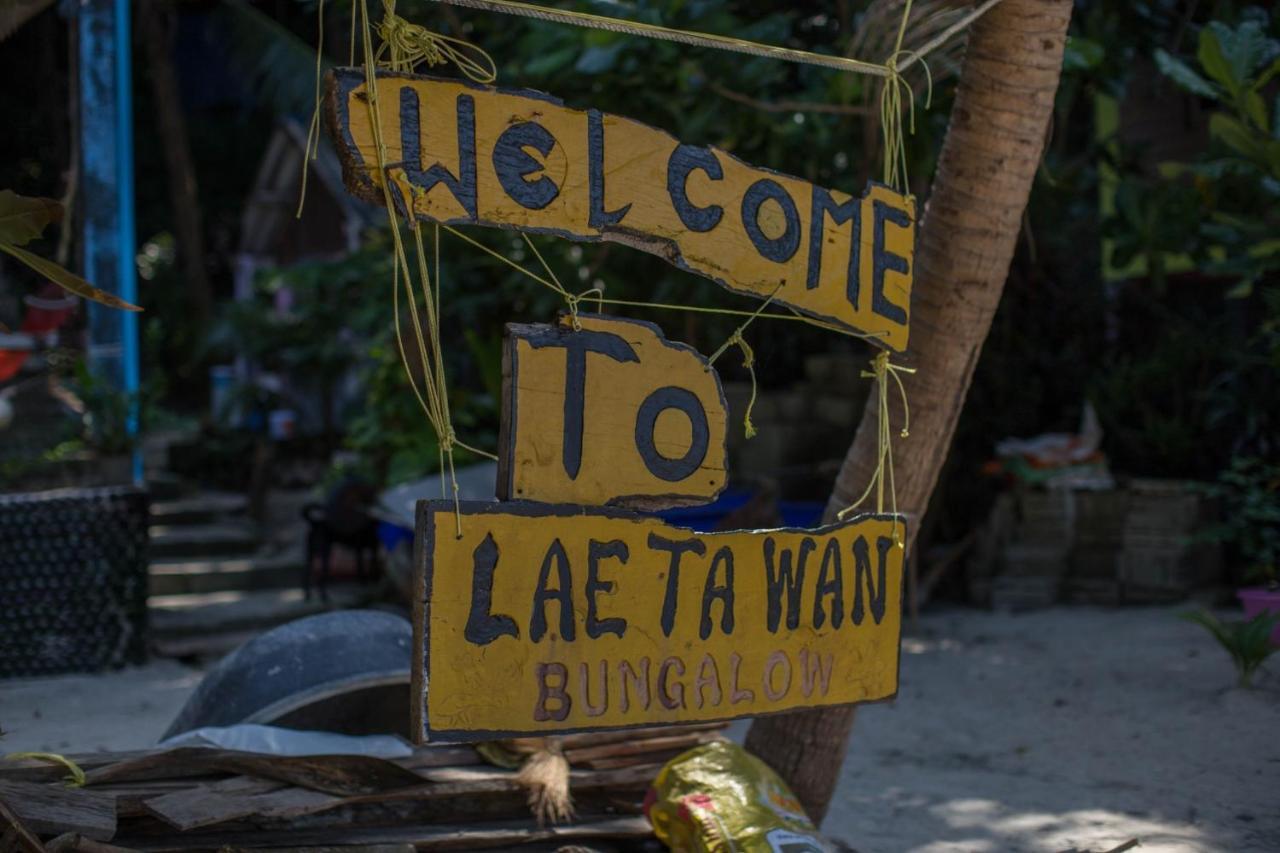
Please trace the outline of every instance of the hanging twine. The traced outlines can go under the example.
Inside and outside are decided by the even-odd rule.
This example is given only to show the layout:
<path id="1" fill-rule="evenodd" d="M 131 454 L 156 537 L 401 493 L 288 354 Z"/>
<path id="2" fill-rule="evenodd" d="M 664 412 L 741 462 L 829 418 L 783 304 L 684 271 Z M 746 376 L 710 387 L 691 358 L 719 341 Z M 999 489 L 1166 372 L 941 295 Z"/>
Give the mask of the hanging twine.
<path id="1" fill-rule="evenodd" d="M 497 72 L 495 62 L 488 53 L 474 43 L 436 33 L 423 26 L 409 22 L 395 13 L 396 0 L 384 0 L 384 17 L 374 28 L 383 42 L 375 56 L 375 62 L 381 62 L 384 52 L 389 56 L 385 66 L 395 71 L 412 72 L 420 64 L 425 63 L 429 67 L 452 63 L 466 77 L 477 83 L 488 84 L 496 80 Z"/>
<path id="2" fill-rule="evenodd" d="M 884 514 L 886 483 L 889 491 L 891 512 L 894 516 L 893 529 L 893 540 L 901 549 L 906 545 L 899 533 L 897 521 L 898 513 L 894 475 L 888 389 L 890 379 L 897 384 L 904 410 L 903 425 L 898 437 L 906 439 L 909 435 L 909 406 L 906 392 L 900 375 L 916 373 L 915 369 L 891 364 L 888 352 L 880 352 L 871 361 L 871 371 L 861 371 L 861 377 L 873 379 L 875 386 L 874 392 L 878 395 L 877 452 L 877 466 L 866 489 L 858 499 L 837 513 L 837 517 L 842 520 L 865 502 L 874 489 L 876 496 L 876 513 Z"/>
<path id="3" fill-rule="evenodd" d="M 735 329 L 725 342 L 708 358 L 708 371 L 712 368 L 715 362 L 730 346 L 738 345 L 743 357 L 743 367 L 747 369 L 751 384 L 751 394 L 744 413 L 744 437 L 751 440 L 758 432 L 751 419 L 751 414 L 757 398 L 757 381 L 754 369 L 755 359 L 754 351 L 743 336 L 744 331 L 757 317 L 761 316 L 781 288 L 781 282 L 756 311 L 749 315 L 745 321 Z"/>

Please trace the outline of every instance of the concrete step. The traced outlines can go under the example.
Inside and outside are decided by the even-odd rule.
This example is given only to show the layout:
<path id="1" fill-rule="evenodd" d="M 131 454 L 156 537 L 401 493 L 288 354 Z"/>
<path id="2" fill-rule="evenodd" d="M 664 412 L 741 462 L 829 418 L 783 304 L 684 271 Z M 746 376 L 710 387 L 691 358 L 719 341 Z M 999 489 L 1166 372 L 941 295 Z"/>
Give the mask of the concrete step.
<path id="1" fill-rule="evenodd" d="M 292 620 L 324 611 L 357 605 L 374 592 L 374 587 L 345 583 L 329 585 L 329 602 L 324 602 L 315 594 L 307 601 L 300 589 L 266 590 L 252 592 L 226 591 L 193 594 L 150 596 L 149 603 L 150 626 L 157 650 L 169 649 L 180 656 L 184 647 L 189 649 L 215 646 L 218 635 L 245 634 L 266 630 Z"/>
<path id="2" fill-rule="evenodd" d="M 303 555 L 298 552 L 268 557 L 256 556 L 199 560 L 181 559 L 155 561 L 149 567 L 149 592 L 151 596 L 163 596 L 230 591 L 251 591 L 296 587 L 302 584 Z"/>
<path id="3" fill-rule="evenodd" d="M 242 516 L 247 510 L 247 498 L 240 494 L 225 492 L 200 492 L 193 495 L 169 500 L 159 500 L 152 503 L 151 510 L 152 523 L 169 525 L 211 523 L 230 516 Z"/>
<path id="4" fill-rule="evenodd" d="M 247 556 L 257 549 L 260 540 L 256 530 L 248 523 L 228 521 L 208 524 L 185 525 L 153 524 L 150 529 L 150 552 L 153 559 L 188 557 L 195 559 L 205 559 L 229 556 Z"/>
<path id="5" fill-rule="evenodd" d="M 184 596 L 153 596 L 147 600 L 148 614 L 151 618 L 151 631 L 158 637 L 188 637 L 220 631 L 262 630 L 315 613 L 351 606 L 374 593 L 374 588 L 361 583 L 329 584 L 329 603 L 323 602 L 317 594 L 312 594 L 310 601 L 302 596 L 302 589 L 262 589 L 252 593 L 229 589 L 223 592 L 195 593 Z"/>
<path id="6" fill-rule="evenodd" d="M 194 486 L 187 481 L 177 475 L 165 470 L 146 470 L 146 485 L 153 501 L 170 500 L 189 496 L 195 492 Z"/>

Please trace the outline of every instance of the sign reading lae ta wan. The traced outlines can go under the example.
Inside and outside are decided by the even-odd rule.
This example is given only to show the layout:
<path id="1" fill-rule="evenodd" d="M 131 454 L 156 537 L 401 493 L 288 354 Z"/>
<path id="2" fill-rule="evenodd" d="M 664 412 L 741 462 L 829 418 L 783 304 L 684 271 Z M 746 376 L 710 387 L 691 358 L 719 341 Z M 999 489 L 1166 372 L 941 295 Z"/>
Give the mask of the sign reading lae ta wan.
<path id="1" fill-rule="evenodd" d="M 358 197 L 382 204 L 384 179 L 389 179 L 393 198 L 406 215 L 446 223 L 469 223 L 554 234 L 579 241 L 610 240 L 645 250 L 740 293 L 773 300 L 815 318 L 867 334 L 883 346 L 900 351 L 906 349 L 914 262 L 915 202 L 885 186 L 872 183 L 860 199 L 743 162 L 722 150 L 680 143 L 670 135 L 637 122 L 595 110 L 578 111 L 545 94 L 527 90 L 508 90 L 415 75 L 378 71 L 377 92 L 387 175 L 380 173 L 364 70 L 347 68 L 330 72 L 325 113 L 342 161 L 347 187 Z"/>
<path id="2" fill-rule="evenodd" d="M 425 739 L 448 740 L 723 719 L 889 698 L 897 689 L 904 551 L 893 543 L 894 526 L 904 522 L 891 516 L 862 516 L 823 529 L 698 533 L 624 511 L 529 503 L 462 503 L 459 536 L 452 501 L 419 502 L 413 705 L 416 734 Z"/>

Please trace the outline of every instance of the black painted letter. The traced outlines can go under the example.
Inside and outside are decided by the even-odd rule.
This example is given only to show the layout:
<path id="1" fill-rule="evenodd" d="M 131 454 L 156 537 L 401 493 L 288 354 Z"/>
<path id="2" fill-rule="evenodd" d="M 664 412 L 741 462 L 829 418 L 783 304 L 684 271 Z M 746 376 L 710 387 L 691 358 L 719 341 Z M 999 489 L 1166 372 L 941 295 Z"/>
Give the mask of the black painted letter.
<path id="1" fill-rule="evenodd" d="M 629 558 L 629 548 L 622 540 L 612 540 L 608 542 L 600 542 L 591 538 L 588 545 L 588 568 L 586 585 L 587 609 L 585 627 L 588 637 L 595 639 L 607 633 L 612 633 L 621 638 L 625 632 L 628 623 L 624 618 L 616 617 L 598 619 L 597 601 L 596 597 L 598 593 L 611 593 L 615 587 L 614 581 L 601 581 L 598 574 L 600 560 L 608 558 L 616 558 L 624 565 Z"/>
<path id="2" fill-rule="evenodd" d="M 722 603 L 721 629 L 724 634 L 731 635 L 734 628 L 734 563 L 732 550 L 727 546 L 723 546 L 716 552 L 711 561 L 705 582 L 702 600 L 699 635 L 702 640 L 708 640 L 712 630 L 711 603 L 718 598 Z M 716 585 L 717 566 L 724 564 L 724 574 L 723 583 Z"/>
<path id="3" fill-rule="evenodd" d="M 695 473 L 706 456 L 709 444 L 709 427 L 704 407 L 696 395 L 686 389 L 675 386 L 664 386 L 648 395 L 637 411 L 634 440 L 645 466 L 654 476 L 669 482 L 680 482 Z M 692 438 L 690 446 L 682 458 L 666 457 L 658 451 L 654 442 L 654 433 L 658 416 L 668 408 L 680 409 L 688 418 L 691 425 Z"/>
<path id="4" fill-rule="evenodd" d="M 424 170 L 422 166 L 420 142 L 420 114 L 418 93 L 407 84 L 400 89 L 400 125 L 404 172 L 410 183 L 426 192 L 439 183 L 443 183 L 467 212 L 472 221 L 477 218 L 474 98 L 469 95 L 459 95 L 456 102 L 457 136 L 459 155 L 459 174 L 455 177 L 439 162 Z"/>
<path id="5" fill-rule="evenodd" d="M 857 312 L 860 292 L 861 220 L 861 199 L 851 198 L 842 204 L 836 205 L 829 192 L 815 185 L 812 192 L 811 217 L 806 279 L 806 289 L 812 290 L 819 287 L 825 226 L 825 217 L 829 215 L 834 226 L 853 220 L 850 230 L 850 252 L 847 270 L 846 295 L 851 307 Z"/>
<path id="6" fill-rule="evenodd" d="M 701 169 L 713 180 L 723 180 L 723 170 L 717 158 L 709 149 L 682 144 L 677 146 L 670 156 L 668 164 L 667 187 L 673 206 L 682 223 L 691 231 L 704 232 L 714 229 L 719 223 L 723 215 L 723 208 L 717 204 L 699 208 L 691 203 L 686 193 L 688 175 L 695 169 Z"/>
<path id="7" fill-rule="evenodd" d="M 898 324 L 907 324 L 907 315 L 903 308 L 889 301 L 884 292 L 884 279 L 886 270 L 905 274 L 910 270 L 907 259 L 885 249 L 885 222 L 907 229 L 911 223 L 907 213 L 876 199 L 873 203 L 872 286 L 872 311 Z"/>
<path id="8" fill-rule="evenodd" d="M 622 336 L 610 333 L 584 330 L 566 333 L 554 330 L 545 334 L 527 335 L 523 337 L 534 349 L 549 347 L 564 347 L 566 351 L 566 372 L 563 414 L 563 434 L 562 453 L 564 469 L 571 479 L 576 479 L 581 466 L 583 435 L 583 413 L 585 402 L 586 356 L 590 352 L 599 353 L 619 362 L 639 362 L 638 356 Z"/>
<path id="9" fill-rule="evenodd" d="M 669 637 L 673 629 L 677 606 L 680 560 L 684 553 L 691 552 L 700 556 L 705 555 L 705 545 L 700 540 L 693 538 L 682 540 L 670 540 L 651 532 L 648 537 L 649 549 L 669 551 L 670 555 L 666 586 L 661 615 L 661 623 L 664 635 Z"/>
<path id="10" fill-rule="evenodd" d="M 492 154 L 492 163 L 499 182 L 508 196 L 525 208 L 535 210 L 544 208 L 559 195 L 560 189 L 550 177 L 543 175 L 535 180 L 529 180 L 528 176 L 543 170 L 543 165 L 533 158 L 524 148 L 532 148 L 546 158 L 556 145 L 556 139 L 543 126 L 535 122 L 520 122 L 508 126 L 500 135 L 494 144 Z"/>
<path id="11" fill-rule="evenodd" d="M 840 543 L 836 537 L 831 537 L 825 546 L 814 596 L 813 613 L 813 625 L 815 629 L 822 628 L 826 620 L 823 604 L 823 598 L 829 594 L 832 598 L 830 606 L 830 620 L 832 629 L 839 629 L 844 618 L 843 607 L 843 576 Z"/>
<path id="12" fill-rule="evenodd" d="M 491 532 L 476 548 L 473 553 L 472 603 L 464 631 L 464 637 L 468 642 L 478 645 L 486 645 L 501 636 L 519 637 L 518 627 L 510 616 L 491 613 L 494 574 L 499 556 L 499 551 Z"/>
<path id="13" fill-rule="evenodd" d="M 783 588 L 787 596 L 786 627 L 793 630 L 798 628 L 805 567 L 808 555 L 817 547 L 811 537 L 802 538 L 793 570 L 791 550 L 783 548 L 777 556 L 777 568 L 775 572 L 775 555 L 776 545 L 772 537 L 765 537 L 763 547 L 767 576 L 767 631 L 776 634 L 781 618 Z"/>
<path id="14" fill-rule="evenodd" d="M 624 218 L 631 208 L 630 202 L 615 211 L 607 211 L 604 206 L 605 180 L 603 160 L 604 156 L 604 131 L 602 114 L 598 110 L 592 109 L 588 111 L 588 163 L 589 227 L 599 229 L 616 224 Z"/>
<path id="15" fill-rule="evenodd" d="M 784 188 L 774 180 L 763 178 L 752 184 L 743 195 L 741 206 L 741 216 L 746 232 L 759 254 L 767 260 L 782 263 L 790 259 L 799 247 L 801 235 L 801 225 L 796 205 Z M 768 199 L 772 199 L 781 207 L 784 217 L 785 229 L 781 235 L 775 238 L 768 237 L 759 225 L 760 208 Z"/>
<path id="16" fill-rule="evenodd" d="M 573 607 L 571 570 L 566 552 L 560 540 L 556 539 L 548 550 L 542 563 L 533 601 L 529 632 L 531 642 L 539 642 L 547 632 L 546 605 L 549 600 L 556 600 L 559 605 L 560 639 L 569 642 L 575 640 L 575 628 Z M 549 590 L 547 586 L 553 561 L 557 564 L 558 588 Z"/>
<path id="17" fill-rule="evenodd" d="M 888 537 L 877 537 L 878 564 L 877 579 L 873 582 L 868 544 L 864 537 L 858 536 L 852 547 L 855 562 L 854 575 L 854 597 L 851 618 L 854 625 L 860 625 L 864 617 L 864 607 L 863 598 L 864 578 L 872 616 L 875 624 L 879 625 L 885 613 L 887 559 L 889 548 L 893 547 L 893 540 Z"/>

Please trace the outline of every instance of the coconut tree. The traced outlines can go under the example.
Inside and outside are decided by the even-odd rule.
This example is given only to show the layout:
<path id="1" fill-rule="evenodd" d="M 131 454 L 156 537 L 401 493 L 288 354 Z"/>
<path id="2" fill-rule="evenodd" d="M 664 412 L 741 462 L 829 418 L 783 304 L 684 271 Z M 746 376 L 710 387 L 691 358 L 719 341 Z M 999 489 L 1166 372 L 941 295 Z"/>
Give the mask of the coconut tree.
<path id="1" fill-rule="evenodd" d="M 917 372 L 902 377 L 911 405 L 910 438 L 895 441 L 893 449 L 897 505 L 909 517 L 909 532 L 914 534 L 942 468 L 978 358 L 1002 292 L 1035 173 L 1042 154 L 1062 64 L 1072 0 L 1004 0 L 973 25 L 932 191 L 924 210 L 917 247 L 910 349 L 904 361 Z M 751 728 L 745 745 L 783 775 L 815 821 L 824 818 L 839 775 L 854 718 L 854 707 L 840 706 L 757 719 Z M 828 520 L 860 495 L 876 468 L 879 407 L 876 395 L 872 395 L 842 466 L 827 508 Z M 892 419 L 900 424 L 903 414 L 897 395 L 889 395 Z"/>

